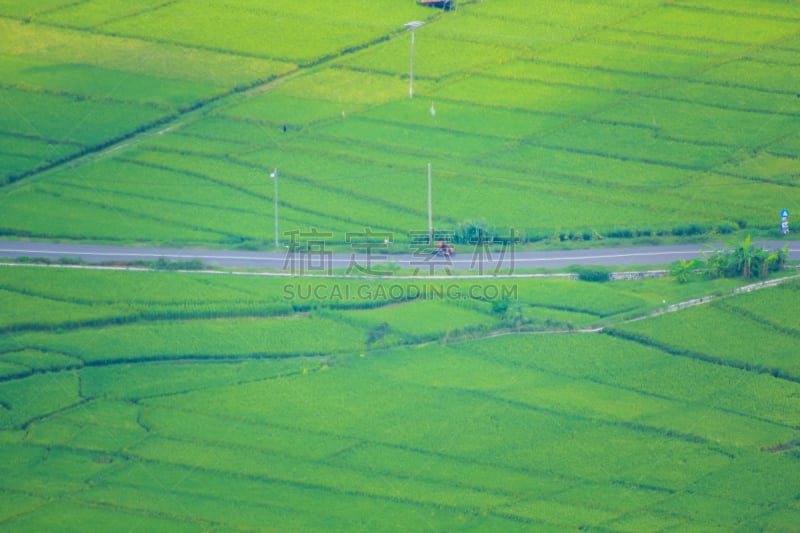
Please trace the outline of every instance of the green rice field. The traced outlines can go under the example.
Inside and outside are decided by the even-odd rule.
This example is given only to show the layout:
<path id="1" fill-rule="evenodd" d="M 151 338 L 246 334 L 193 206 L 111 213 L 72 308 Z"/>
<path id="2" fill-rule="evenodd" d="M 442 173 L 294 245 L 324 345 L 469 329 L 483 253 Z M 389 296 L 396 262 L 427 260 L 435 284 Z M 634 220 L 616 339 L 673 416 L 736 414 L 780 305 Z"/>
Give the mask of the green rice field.
<path id="1" fill-rule="evenodd" d="M 372 265 L 381 278 L 353 263 L 346 275 L 291 269 L 292 276 L 249 271 L 182 272 L 25 263 L 0 264 L 0 531 L 178 531 L 216 533 L 268 531 L 596 531 L 609 533 L 663 531 L 797 531 L 800 523 L 800 279 L 742 291 L 743 279 L 660 278 L 602 283 L 539 275 L 458 277 L 422 261 L 414 276 L 406 276 L 388 254 Z M 281 244 L 355 248 L 371 239 L 413 250 L 427 230 L 427 166 L 432 169 L 433 224 L 445 236 L 472 223 L 530 244 L 567 246 L 780 237 L 780 210 L 800 211 L 800 2 L 773 0 L 462 0 L 448 12 L 404 0 L 343 1 L 238 0 L 0 0 L 0 239 L 272 249 L 277 203 Z M 411 94 L 411 20 L 425 23 L 415 30 Z M 683 305 L 713 295 L 710 304 Z"/>
<path id="2" fill-rule="evenodd" d="M 800 347 L 800 324 L 791 309 L 800 287 L 797 281 L 650 318 L 627 322 L 673 303 L 734 288 L 735 280 L 681 284 L 667 278 L 602 284 L 564 279 L 400 280 L 369 281 L 350 278 L 299 278 L 97 270 L 5 265 L 0 270 L 0 445 L 0 529 L 11 531 L 129 530 L 168 531 L 699 531 L 792 531 L 800 519 L 800 408 L 800 370 L 794 357 Z M 604 324 L 601 332 L 578 332 Z"/>
<path id="3" fill-rule="evenodd" d="M 800 75 L 800 7 L 794 2 L 730 0 L 626 1 L 465 0 L 449 11 L 421 7 L 412 0 L 306 2 L 108 1 L 0 1 L 0 236 L 61 240 L 271 248 L 274 187 L 268 175 L 278 168 L 281 232 L 325 230 L 333 243 L 344 243 L 346 233 L 370 228 L 392 234 L 395 241 L 408 242 L 410 233 L 427 229 L 426 164 L 432 164 L 434 225 L 445 232 L 468 220 L 485 220 L 503 234 L 513 228 L 524 241 L 596 241 L 608 239 L 712 238 L 739 230 L 778 237 L 780 209 L 797 209 L 800 106 L 796 81 Z M 409 98 L 410 35 L 403 25 L 415 19 L 426 23 L 415 31 L 413 98 Z"/>

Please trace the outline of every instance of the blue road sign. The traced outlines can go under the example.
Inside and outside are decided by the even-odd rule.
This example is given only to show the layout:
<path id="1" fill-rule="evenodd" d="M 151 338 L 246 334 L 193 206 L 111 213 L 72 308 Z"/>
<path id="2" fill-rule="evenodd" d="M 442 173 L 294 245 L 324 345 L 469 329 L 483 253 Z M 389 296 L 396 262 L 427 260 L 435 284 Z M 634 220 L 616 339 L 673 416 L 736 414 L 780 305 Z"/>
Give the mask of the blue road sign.
<path id="1" fill-rule="evenodd" d="M 781 212 L 781 217 L 783 218 L 787 218 L 789 217 L 789 213 L 788 209 L 783 209 Z"/>

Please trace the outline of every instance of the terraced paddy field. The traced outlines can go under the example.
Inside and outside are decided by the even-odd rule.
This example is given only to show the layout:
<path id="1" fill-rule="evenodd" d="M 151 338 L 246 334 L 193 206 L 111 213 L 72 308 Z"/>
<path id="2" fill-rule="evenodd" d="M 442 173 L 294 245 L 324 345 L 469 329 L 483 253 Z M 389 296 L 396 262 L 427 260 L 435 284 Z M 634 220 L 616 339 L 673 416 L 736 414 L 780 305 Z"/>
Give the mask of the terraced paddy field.
<path id="1" fill-rule="evenodd" d="M 713 301 L 706 305 L 629 322 L 672 303 L 733 289 L 735 280 L 680 284 L 668 279 L 601 284 L 564 279 L 404 280 L 313 279 L 3 266 L 0 277 L 0 529 L 14 531 L 52 530 L 243 531 L 576 531 L 792 531 L 800 520 L 800 327 L 795 310 L 799 281 Z M 593 334 L 576 332 L 600 325 L 606 328 Z M 506 294 L 500 301 L 479 295 Z"/>
<path id="2" fill-rule="evenodd" d="M 513 228 L 524 241 L 597 241 L 602 239 L 713 238 L 742 230 L 777 237 L 781 209 L 797 210 L 800 142 L 800 7 L 794 2 L 730 0 L 628 1 L 465 0 L 448 12 L 418 6 L 411 0 L 319 2 L 227 2 L 149 0 L 145 2 L 40 0 L 0 3 L 0 235 L 47 239 L 271 248 L 274 186 L 268 175 L 278 168 L 280 231 L 324 231 L 343 244 L 347 232 L 367 228 L 392 233 L 396 242 L 427 228 L 426 165 L 432 163 L 434 226 L 444 232 L 468 221 L 483 220 L 503 236 Z M 414 97 L 409 99 L 410 37 L 403 25 L 415 19 L 426 23 L 415 31 Z"/>
<path id="3" fill-rule="evenodd" d="M 734 289 L 739 280 L 677 282 L 667 279 L 602 284 L 562 279 L 398 279 L 279 277 L 51 268 L 0 265 L 0 529 L 12 531 L 610 531 L 794 531 L 800 521 L 800 331 L 797 281 L 662 315 L 665 306 Z M 413 0 L 338 1 L 74 0 L 0 1 L 0 236 L 6 238 L 258 248 L 272 248 L 274 203 L 279 207 L 282 246 L 294 234 L 319 232 L 332 245 L 346 245 L 352 232 L 381 232 L 400 244 L 427 231 L 426 165 L 433 166 L 433 225 L 446 233 L 471 220 L 529 242 L 724 238 L 738 232 L 777 237 L 780 209 L 798 210 L 800 4 L 780 1 L 465 0 L 450 12 L 418 6 Z M 409 98 L 410 20 L 426 23 L 415 31 L 413 98 Z M 279 197 L 269 174 L 278 169 Z"/>

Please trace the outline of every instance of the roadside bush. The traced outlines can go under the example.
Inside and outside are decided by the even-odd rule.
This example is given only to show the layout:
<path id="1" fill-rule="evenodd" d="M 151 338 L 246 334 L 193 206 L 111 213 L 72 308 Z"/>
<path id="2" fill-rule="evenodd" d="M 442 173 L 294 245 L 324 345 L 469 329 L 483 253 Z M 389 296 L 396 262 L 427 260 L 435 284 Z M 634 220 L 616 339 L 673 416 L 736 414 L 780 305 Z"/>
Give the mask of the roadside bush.
<path id="1" fill-rule="evenodd" d="M 628 228 L 615 228 L 607 232 L 606 236 L 610 238 L 633 238 L 633 231 Z"/>
<path id="2" fill-rule="evenodd" d="M 692 236 L 704 234 L 706 230 L 702 225 L 695 223 L 691 223 L 689 224 L 677 226 L 672 229 L 672 234 L 676 236 Z"/>
<path id="3" fill-rule="evenodd" d="M 454 239 L 456 243 L 469 244 L 485 244 L 494 242 L 496 234 L 496 227 L 484 220 L 468 220 L 460 223 L 456 226 Z"/>
<path id="4" fill-rule="evenodd" d="M 189 260 L 175 261 L 162 257 L 156 261 L 149 264 L 150 268 L 157 270 L 167 270 L 171 271 L 184 270 L 202 270 L 206 268 L 206 266 L 201 259 L 196 258 Z"/>
<path id="5" fill-rule="evenodd" d="M 551 234 L 548 230 L 533 228 L 526 228 L 522 236 L 525 242 L 531 243 L 535 242 L 544 241 L 550 238 Z"/>
<path id="6" fill-rule="evenodd" d="M 720 224 L 717 228 L 717 232 L 720 234 L 729 234 L 735 232 L 741 227 L 734 222 L 726 221 Z"/>
<path id="7" fill-rule="evenodd" d="M 247 240 L 245 237 L 238 235 L 229 235 L 219 240 L 222 245 L 231 245 L 235 246 L 240 245 Z"/>
<path id="8" fill-rule="evenodd" d="M 591 266 L 573 265 L 569 270 L 577 274 L 579 280 L 593 282 L 606 282 L 610 280 L 610 269 L 599 266 Z"/>
<path id="9" fill-rule="evenodd" d="M 66 265 L 82 265 L 86 263 L 82 258 L 70 257 L 61 257 L 58 261 L 59 264 Z"/>

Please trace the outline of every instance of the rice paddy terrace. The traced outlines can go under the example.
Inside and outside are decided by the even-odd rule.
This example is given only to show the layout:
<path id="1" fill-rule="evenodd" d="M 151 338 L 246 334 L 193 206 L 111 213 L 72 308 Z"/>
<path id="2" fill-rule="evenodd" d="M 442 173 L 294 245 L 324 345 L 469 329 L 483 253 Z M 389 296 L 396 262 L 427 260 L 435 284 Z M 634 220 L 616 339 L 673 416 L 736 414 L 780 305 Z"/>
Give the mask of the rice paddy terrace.
<path id="1" fill-rule="evenodd" d="M 274 190 L 269 174 L 279 168 L 281 231 L 322 230 L 332 242 L 345 242 L 348 231 L 383 230 L 402 242 L 410 232 L 427 230 L 425 165 L 432 163 L 434 226 L 445 232 L 469 220 L 484 220 L 503 236 L 511 231 L 524 240 L 595 241 L 605 238 L 679 237 L 749 231 L 779 236 L 779 211 L 798 205 L 800 8 L 796 3 L 773 1 L 581 1 L 565 3 L 520 0 L 464 1 L 448 12 L 403 0 L 323 2 L 223 2 L 150 0 L 146 2 L 42 0 L 0 3 L 0 107 L 0 234 L 41 239 L 271 247 Z M 409 99 L 409 21 L 425 22 L 415 30 L 414 97 Z"/>
<path id="2" fill-rule="evenodd" d="M 561 279 L 424 281 L 286 278 L 5 266 L 0 269 L 0 526 L 9 531 L 556 531 L 792 531 L 800 518 L 800 408 L 800 328 L 796 315 L 797 281 L 630 323 L 668 304 L 735 287 L 733 280 L 679 284 L 670 279 L 603 284 Z"/>
<path id="3" fill-rule="evenodd" d="M 0 264 L 0 529 L 11 531 L 686 531 L 794 531 L 800 521 L 800 335 L 797 280 L 732 296 L 743 280 L 657 279 L 608 283 L 563 279 L 510 278 L 288 277 L 44 267 Z M 403 0 L 348 1 L 48 0 L 0 2 L 0 235 L 7 239 L 272 249 L 274 202 L 279 206 L 283 245 L 294 233 L 347 245 L 350 232 L 374 231 L 402 245 L 427 230 L 426 165 L 433 167 L 433 211 L 436 230 L 452 231 L 466 221 L 478 221 L 529 242 L 709 238 L 744 232 L 779 237 L 780 209 L 798 209 L 800 6 L 796 2 L 735 0 L 465 1 L 446 12 Z M 425 23 L 415 29 L 413 98 L 409 98 L 411 20 Z M 717 294 L 706 304 L 663 314 L 666 307 Z M 278 168 L 280 195 L 269 177 Z"/>

